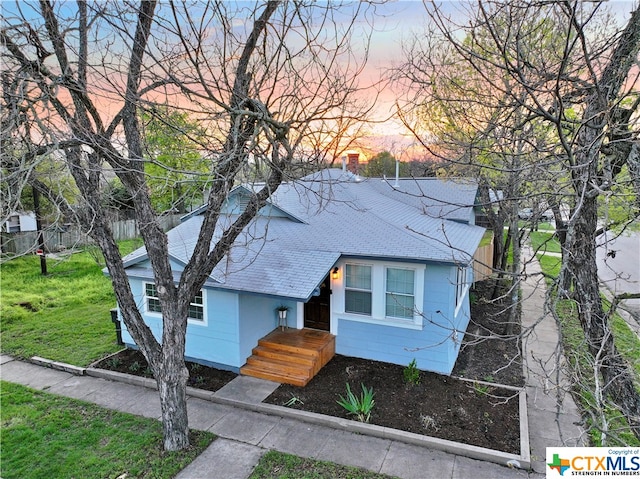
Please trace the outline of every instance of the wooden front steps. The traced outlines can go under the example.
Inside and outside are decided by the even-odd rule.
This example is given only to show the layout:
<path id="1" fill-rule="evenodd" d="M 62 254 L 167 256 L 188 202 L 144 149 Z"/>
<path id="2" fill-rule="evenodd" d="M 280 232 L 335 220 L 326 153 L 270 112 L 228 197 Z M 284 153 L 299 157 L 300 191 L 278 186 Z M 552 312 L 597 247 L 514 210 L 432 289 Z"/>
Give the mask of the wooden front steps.
<path id="1" fill-rule="evenodd" d="M 298 386 L 305 386 L 335 354 L 335 336 L 325 331 L 306 329 L 299 330 L 287 328 L 283 330 L 277 329 L 258 341 L 258 346 L 252 350 L 252 356 L 247 359 L 247 363 L 239 370 L 241 374 Z"/>

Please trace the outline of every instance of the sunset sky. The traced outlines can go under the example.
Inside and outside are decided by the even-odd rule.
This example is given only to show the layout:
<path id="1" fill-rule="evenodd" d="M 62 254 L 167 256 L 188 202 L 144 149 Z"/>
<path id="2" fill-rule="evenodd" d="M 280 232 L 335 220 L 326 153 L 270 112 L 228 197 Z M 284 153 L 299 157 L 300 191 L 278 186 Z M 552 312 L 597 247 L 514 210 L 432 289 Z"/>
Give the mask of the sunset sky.
<path id="1" fill-rule="evenodd" d="M 392 67 L 398 67 L 403 61 L 402 43 L 422 34 L 429 19 L 423 1 L 390 1 L 389 2 L 373 6 L 360 21 L 362 35 L 372 26 L 368 63 L 362 78 L 362 84 L 370 84 L 385 76 L 385 72 Z M 402 136 L 405 132 L 399 121 L 392 119 L 385 123 L 371 127 L 374 136 L 387 138 L 387 145 L 383 139 L 378 138 L 371 141 L 378 141 L 377 149 L 397 150 L 407 148 L 411 143 L 412 139 L 402 140 Z M 377 108 L 377 119 L 389 118 L 394 113 L 394 103 L 398 94 L 391 85 L 381 91 Z M 474 3 L 454 1 L 446 1 L 439 4 L 442 11 L 458 23 L 464 23 L 466 10 L 473 7 Z M 2 1 L 0 5 L 3 15 L 9 19 L 20 10 L 28 18 L 34 14 L 32 9 L 37 8 L 37 2 L 16 2 Z M 611 9 L 619 19 L 624 19 L 635 6 L 638 0 L 610 0 L 605 2 L 605 8 Z M 61 3 L 63 10 L 75 8 L 75 2 Z M 349 11 L 355 4 L 344 6 L 344 15 L 347 20 Z M 362 45 L 362 39 L 353 38 L 354 45 Z M 244 5 L 252 7 L 256 4 L 245 1 Z M 167 4 L 161 5 L 160 9 L 167 8 Z"/>

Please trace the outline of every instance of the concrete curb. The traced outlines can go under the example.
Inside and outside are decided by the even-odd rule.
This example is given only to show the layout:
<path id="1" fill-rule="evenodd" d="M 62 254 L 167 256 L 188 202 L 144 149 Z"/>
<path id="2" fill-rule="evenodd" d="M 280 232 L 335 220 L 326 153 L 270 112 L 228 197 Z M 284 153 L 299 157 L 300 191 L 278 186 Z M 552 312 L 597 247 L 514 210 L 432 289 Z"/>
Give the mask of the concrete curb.
<path id="1" fill-rule="evenodd" d="M 81 376 L 86 375 L 86 368 L 84 368 L 64 363 L 50 360 L 36 356 L 34 356 L 29 360 L 33 363 L 37 365 L 50 368 L 61 371 L 67 372 L 74 375 Z"/>
<path id="2" fill-rule="evenodd" d="M 250 403 L 220 396 L 216 393 L 187 386 L 187 394 L 192 397 L 270 415 L 295 419 L 312 424 L 324 426 L 343 431 L 352 432 L 429 448 L 457 455 L 523 469 L 529 469 L 531 465 L 527 408 L 525 389 L 493 383 L 486 383 L 491 386 L 515 391 L 519 396 L 520 438 L 520 455 L 495 450 L 398 430 L 386 427 L 363 423 L 355 421 L 263 403 Z M 152 389 L 157 389 L 155 380 L 118 372 L 94 368 L 86 368 L 86 374 L 90 376 L 127 383 Z M 485 384 L 485 382 L 465 379 L 471 383 Z"/>
<path id="3" fill-rule="evenodd" d="M 90 367 L 86 369 L 86 375 L 103 379 L 121 382 L 131 385 L 157 390 L 157 385 L 155 379 L 141 377 L 124 373 L 113 371 Z"/>

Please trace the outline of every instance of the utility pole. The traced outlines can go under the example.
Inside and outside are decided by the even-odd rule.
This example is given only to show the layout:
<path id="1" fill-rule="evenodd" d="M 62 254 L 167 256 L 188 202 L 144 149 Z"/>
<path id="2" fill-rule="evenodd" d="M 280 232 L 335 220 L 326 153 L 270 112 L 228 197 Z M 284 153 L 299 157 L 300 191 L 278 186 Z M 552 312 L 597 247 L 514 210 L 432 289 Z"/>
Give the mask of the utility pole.
<path id="1" fill-rule="evenodd" d="M 34 187 L 32 187 L 34 207 L 34 211 L 36 216 L 37 240 L 40 259 L 41 275 L 47 275 L 46 253 L 45 248 L 45 244 L 44 237 L 42 229 L 42 221 L 40 203 L 40 194 L 38 190 Z"/>

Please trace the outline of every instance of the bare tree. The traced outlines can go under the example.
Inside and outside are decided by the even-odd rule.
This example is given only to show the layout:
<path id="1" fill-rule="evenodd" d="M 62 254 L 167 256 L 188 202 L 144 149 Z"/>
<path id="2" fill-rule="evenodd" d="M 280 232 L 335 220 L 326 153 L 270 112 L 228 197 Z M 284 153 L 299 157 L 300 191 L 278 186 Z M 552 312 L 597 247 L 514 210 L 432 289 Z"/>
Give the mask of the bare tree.
<path id="1" fill-rule="evenodd" d="M 436 117 L 435 122 L 446 119 L 457 132 L 454 138 L 463 138 L 462 145 L 476 146 L 478 137 L 483 140 L 498 128 L 504 129 L 501 138 L 511 142 L 510 152 L 515 152 L 519 141 L 525 142 L 528 168 L 538 176 L 523 176 L 517 164 L 493 163 L 504 150 L 493 140 L 484 153 L 490 158 L 484 168 L 496 168 L 502 176 L 506 170 L 522 187 L 511 192 L 516 200 L 541 191 L 547 204 L 553 208 L 564 240 L 562 269 L 558 283 L 561 293 L 571 297 L 578 304 L 578 315 L 594 361 L 593 371 L 601 381 L 603 395 L 611 398 L 626 418 L 636 436 L 640 438 L 640 398 L 628 366 L 616 350 L 606 311 L 600 298 L 596 261 L 596 237 L 600 231 L 599 200 L 611 195 L 625 180 L 636 199 L 628 211 L 627 222 L 638 218 L 638 113 L 640 102 L 638 87 L 638 52 L 640 48 L 640 9 L 636 8 L 622 27 L 616 26 L 612 17 L 602 14 L 603 5 L 574 1 L 550 2 L 527 2 L 512 0 L 507 2 L 481 1 L 458 17 L 466 20 L 458 23 L 433 4 L 425 4 L 438 37 L 446 42 L 447 57 L 435 58 L 441 71 L 458 74 L 447 90 L 438 90 L 438 101 L 456 115 Z M 433 72 L 418 63 L 413 70 L 417 80 L 430 87 L 441 86 Z M 570 211 L 567 221 L 560 213 L 560 204 L 568 204 Z M 492 112 L 478 120 L 478 112 Z M 470 90 L 469 98 L 463 97 Z"/>
<path id="2" fill-rule="evenodd" d="M 186 400 L 187 371 L 184 361 L 188 308 L 191 298 L 200 290 L 209 274 L 283 180 L 291 176 L 299 162 L 316 160 L 325 149 L 315 140 L 348 118 L 365 120 L 368 108 L 352 99 L 361 89 L 357 80 L 366 57 L 352 49 L 352 37 L 367 42 L 366 27 L 357 22 L 368 5 L 269 1 L 249 6 L 216 1 L 159 4 L 155 1 L 61 4 L 41 0 L 37 8 L 18 3 L 7 17 L 1 35 L 4 65 L 2 134 L 4 175 L 12 180 L 13 192 L 28 183 L 84 226 L 103 253 L 124 323 L 148 361 L 157 381 L 161 401 L 165 450 L 181 450 L 189 445 Z M 142 110 L 152 115 L 162 110 L 156 104 L 187 112 L 192 121 L 198 121 L 207 135 L 198 135 L 199 148 L 209 165 L 207 208 L 191 259 L 179 275 L 171 269 L 166 235 L 162 230 L 147 187 L 145 146 L 140 120 Z M 116 175 L 131 196 L 142 238 L 152 267 L 163 316 L 162 336 L 158 341 L 144 321 L 106 217 L 100 194 L 106 175 Z M 31 171 L 45 154 L 54 154 L 71 174 L 80 193 L 77 202 L 69 203 L 52 187 L 38 182 Z M 262 179 L 244 212 L 230 219 L 221 217 L 221 210 L 229 192 L 240 178 Z M 4 151 L 9 143 L 15 148 Z"/>

